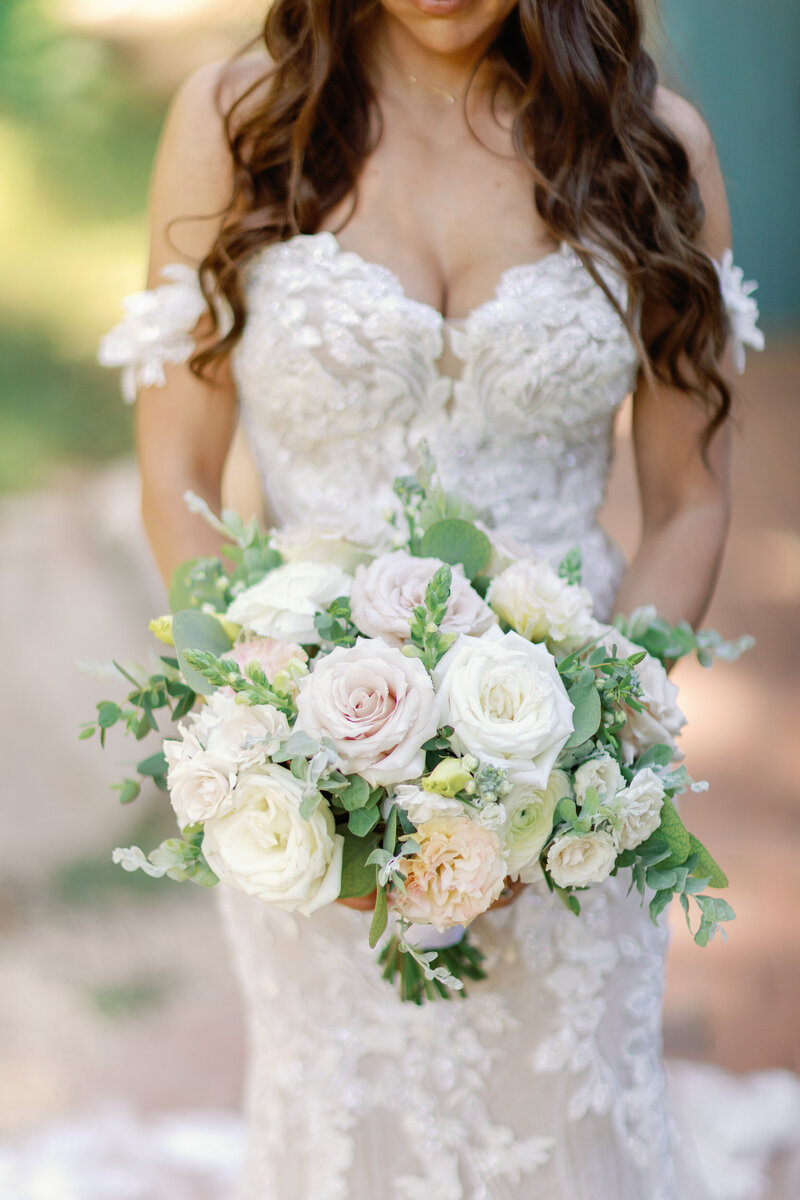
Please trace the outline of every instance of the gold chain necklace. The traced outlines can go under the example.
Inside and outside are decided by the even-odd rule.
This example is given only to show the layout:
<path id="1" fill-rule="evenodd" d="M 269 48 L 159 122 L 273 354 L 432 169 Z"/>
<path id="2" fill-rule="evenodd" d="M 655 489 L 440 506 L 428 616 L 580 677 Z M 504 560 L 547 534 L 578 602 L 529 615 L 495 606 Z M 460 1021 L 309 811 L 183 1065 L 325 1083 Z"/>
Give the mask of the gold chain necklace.
<path id="1" fill-rule="evenodd" d="M 441 98 L 447 105 L 454 105 L 463 94 L 454 94 L 444 89 L 420 79 L 414 73 L 406 73 L 405 77 L 408 83 L 414 86 L 418 86 Z"/>

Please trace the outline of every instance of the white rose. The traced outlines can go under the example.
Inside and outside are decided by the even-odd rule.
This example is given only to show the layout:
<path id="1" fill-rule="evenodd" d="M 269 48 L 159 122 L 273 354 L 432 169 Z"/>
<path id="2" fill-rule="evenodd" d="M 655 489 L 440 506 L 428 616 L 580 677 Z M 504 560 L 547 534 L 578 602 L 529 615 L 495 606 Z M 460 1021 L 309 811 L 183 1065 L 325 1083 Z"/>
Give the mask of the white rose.
<path id="1" fill-rule="evenodd" d="M 616 832 L 619 850 L 634 849 L 649 837 L 659 826 L 665 793 L 663 783 L 650 767 L 645 767 L 636 774 L 628 786 L 617 794 L 612 807 L 622 821 Z"/>
<path id="2" fill-rule="evenodd" d="M 333 564 L 298 561 L 288 563 L 269 572 L 262 580 L 238 594 L 225 614 L 229 619 L 261 636 L 305 644 L 319 644 L 320 638 L 313 621 L 315 615 L 326 610 L 333 600 L 341 596 L 349 596 L 353 578 Z"/>
<path id="3" fill-rule="evenodd" d="M 189 756 L 176 752 L 174 748 L 176 744 L 166 741 L 164 745 L 168 763 L 167 783 L 171 802 L 181 829 L 193 824 L 205 822 L 230 808 L 236 775 L 229 759 L 204 750 L 197 751 Z"/>
<path id="4" fill-rule="evenodd" d="M 301 816 L 302 784 L 286 769 L 273 763 L 240 775 L 236 788 L 235 808 L 205 823 L 203 852 L 210 866 L 222 882 L 279 908 L 309 915 L 336 899 L 340 892 L 343 838 L 335 832 L 335 822 L 327 802 L 323 801 L 308 820 Z"/>
<path id="5" fill-rule="evenodd" d="M 508 873 L 512 878 L 521 877 L 525 883 L 526 868 L 534 867 L 534 878 L 538 878 L 540 874 L 538 863 L 539 854 L 552 832 L 554 811 L 559 800 L 571 793 L 569 778 L 563 770 L 553 770 L 544 790 L 536 790 L 527 785 L 515 785 L 503 801 L 507 816 L 503 837 Z"/>
<path id="6" fill-rule="evenodd" d="M 429 675 L 419 660 L 406 657 L 400 650 L 381 641 L 359 638 L 352 648 L 337 647 L 315 666 L 312 673 L 300 681 L 297 701 L 298 715 L 295 728 L 303 730 L 315 739 L 330 738 L 344 763 L 346 773 L 360 773 L 371 785 L 400 783 L 418 777 L 424 771 L 424 752 L 421 747 L 437 730 L 435 695 Z"/>
<path id="7" fill-rule="evenodd" d="M 555 840 L 549 849 L 546 862 L 554 883 L 560 888 L 579 887 L 601 882 L 608 877 L 616 861 L 617 853 L 613 840 L 604 830 L 583 835 L 565 834 Z"/>
<path id="8" fill-rule="evenodd" d="M 635 668 L 643 689 L 643 695 L 640 700 L 644 707 L 640 713 L 628 708 L 626 725 L 619 734 L 624 761 L 628 763 L 633 761 L 649 747 L 656 744 L 664 744 L 676 749 L 675 740 L 687 719 L 676 704 L 678 688 L 668 677 L 664 668 L 658 660 L 647 655 Z M 619 657 L 626 657 L 641 652 L 642 648 L 626 638 L 613 628 L 600 627 L 603 631 L 602 643 L 610 650 L 615 644 Z"/>
<path id="9" fill-rule="evenodd" d="M 417 606 L 424 604 L 426 589 L 433 575 L 443 565 L 440 559 L 414 557 L 402 549 L 393 553 L 382 555 L 368 566 L 357 568 L 351 594 L 351 609 L 353 621 L 362 632 L 372 637 L 381 637 L 391 645 L 400 645 L 410 637 L 409 623 Z M 446 614 L 440 626 L 443 631 L 479 635 L 495 623 L 497 618 L 467 580 L 459 563 L 452 568 L 451 588 Z"/>
<path id="10" fill-rule="evenodd" d="M 487 602 L 498 615 L 521 635 L 531 641 L 578 644 L 589 636 L 592 626 L 592 597 L 584 587 L 568 584 L 547 562 L 522 559 L 513 563 L 494 579 L 487 592 Z"/>
<path id="11" fill-rule="evenodd" d="M 623 785 L 623 779 L 618 763 L 606 752 L 586 761 L 574 772 L 574 784 L 576 796 L 581 804 L 585 801 L 588 788 L 593 787 L 601 800 L 611 801 Z"/>
<path id="12" fill-rule="evenodd" d="M 393 799 L 406 813 L 409 819 L 417 828 L 425 822 L 442 816 L 465 816 L 465 806 L 458 800 L 424 790 L 412 784 L 399 784 L 393 790 Z"/>
<path id="13" fill-rule="evenodd" d="M 351 537 L 339 527 L 320 523 L 315 525 L 293 526 L 275 530 L 273 536 L 273 543 L 286 562 L 305 561 L 335 565 L 351 575 L 358 565 L 369 562 L 378 551 L 377 538 L 370 541 L 357 535 Z"/>
<path id="14" fill-rule="evenodd" d="M 553 658 L 543 645 L 532 643 L 513 632 L 503 634 L 496 625 L 480 638 L 460 637 L 434 670 L 433 676 L 439 705 L 438 726 L 449 725 L 455 730 L 451 743 L 458 753 L 473 754 L 506 771 L 510 782 L 527 783 L 535 788 L 545 788 L 556 759 L 573 730 L 571 704 Z"/>

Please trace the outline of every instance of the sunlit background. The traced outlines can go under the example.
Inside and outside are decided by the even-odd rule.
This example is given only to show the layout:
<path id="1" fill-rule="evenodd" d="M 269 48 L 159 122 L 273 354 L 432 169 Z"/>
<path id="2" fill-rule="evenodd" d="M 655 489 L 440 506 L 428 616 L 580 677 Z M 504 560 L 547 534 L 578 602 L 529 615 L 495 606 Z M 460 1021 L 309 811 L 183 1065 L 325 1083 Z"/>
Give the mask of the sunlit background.
<path id="1" fill-rule="evenodd" d="M 112 845 L 156 841 L 171 824 L 159 794 L 120 809 L 110 785 L 139 754 L 116 739 L 102 757 L 95 743 L 76 742 L 77 728 L 114 684 L 77 670 L 78 661 L 147 657 L 146 620 L 164 605 L 138 524 L 131 413 L 120 401 L 117 380 L 93 362 L 98 338 L 119 316 L 121 296 L 142 286 L 146 259 L 146 198 L 150 167 L 165 107 L 176 86 L 196 65 L 226 55 L 255 31 L 263 5 L 257 0 L 3 0 L 0 4 L 0 567 L 5 711 L 1 725 L 4 800 L 0 866 L 0 1136 L 75 1112 L 105 1114 L 119 1101 L 144 1114 L 179 1107 L 235 1107 L 243 1053 L 238 1003 L 209 895 L 121 872 L 108 861 Z M 656 26 L 652 36 L 666 73 L 706 114 L 717 141 L 733 211 L 735 260 L 758 286 L 768 349 L 750 359 L 741 385 L 735 467 L 736 511 L 729 552 L 710 622 L 729 634 L 753 632 L 759 647 L 737 666 L 681 667 L 678 677 L 689 722 L 684 748 L 694 777 L 711 779 L 711 792 L 684 802 L 691 823 L 729 870 L 732 901 L 739 914 L 728 941 L 701 952 L 676 920 L 670 969 L 665 1038 L 670 1055 L 715 1060 L 732 1069 L 800 1065 L 797 1025 L 800 885 L 797 786 L 800 554 L 798 475 L 800 438 L 800 283 L 796 205 L 800 189 L 800 10 L 793 0 L 663 0 L 664 25 L 675 46 L 669 53 Z M 625 418 L 607 520 L 628 551 L 636 542 L 635 490 Z"/>

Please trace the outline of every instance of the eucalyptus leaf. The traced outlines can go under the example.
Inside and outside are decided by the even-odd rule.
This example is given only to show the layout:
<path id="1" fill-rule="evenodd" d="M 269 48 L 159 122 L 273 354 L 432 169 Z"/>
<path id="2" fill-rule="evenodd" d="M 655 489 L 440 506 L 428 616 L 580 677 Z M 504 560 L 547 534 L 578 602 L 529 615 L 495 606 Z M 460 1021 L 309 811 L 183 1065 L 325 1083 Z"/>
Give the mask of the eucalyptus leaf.
<path id="1" fill-rule="evenodd" d="M 189 665 L 185 658 L 185 651 L 190 650 L 202 651 L 218 656 L 224 655 L 231 647 L 231 640 L 225 632 L 219 620 L 209 614 L 192 610 L 182 610 L 174 613 L 172 631 L 181 671 L 186 682 L 193 691 L 205 695 L 213 694 L 214 687 L 201 673 Z"/>
<path id="2" fill-rule="evenodd" d="M 380 818 L 380 813 L 377 807 L 365 808 L 354 811 L 349 814 L 348 824 L 351 831 L 357 838 L 364 838 L 376 826 Z"/>
<path id="3" fill-rule="evenodd" d="M 470 580 L 479 574 L 487 565 L 491 556 L 491 544 L 486 534 L 469 521 L 449 518 L 434 523 L 425 532 L 420 542 L 418 554 L 422 557 L 433 557 L 452 565 L 461 563 L 466 576 Z"/>
<path id="4" fill-rule="evenodd" d="M 707 876 L 709 880 L 709 886 L 716 888 L 723 888 L 728 886 L 728 879 L 724 872 L 701 842 L 693 834 L 689 835 L 692 851 L 698 855 L 697 865 L 692 873 L 699 877 Z"/>
<path id="5" fill-rule="evenodd" d="M 354 775 L 349 777 L 348 786 L 338 794 L 337 800 L 346 811 L 351 812 L 368 807 L 370 799 L 371 791 L 369 784 L 360 776 Z"/>
<path id="6" fill-rule="evenodd" d="M 567 749 L 577 746 L 591 738 L 595 735 L 600 725 L 602 714 L 600 697 L 593 680 L 588 685 L 578 682 L 567 690 L 569 698 L 574 707 L 573 718 L 573 732 L 565 744 Z"/>

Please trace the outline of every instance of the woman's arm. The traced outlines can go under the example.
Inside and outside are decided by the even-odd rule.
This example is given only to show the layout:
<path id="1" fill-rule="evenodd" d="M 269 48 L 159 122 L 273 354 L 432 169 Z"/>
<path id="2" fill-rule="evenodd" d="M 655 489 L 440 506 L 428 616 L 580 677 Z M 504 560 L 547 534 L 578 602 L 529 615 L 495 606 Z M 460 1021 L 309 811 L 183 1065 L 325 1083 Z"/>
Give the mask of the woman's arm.
<path id="1" fill-rule="evenodd" d="M 221 539 L 200 517 L 189 512 L 182 497 L 188 488 L 202 496 L 215 511 L 219 511 L 223 470 L 236 425 L 237 405 L 228 361 L 214 368 L 214 382 L 197 379 L 186 364 L 165 366 L 166 388 L 141 388 L 137 398 L 136 426 L 142 489 L 142 513 L 146 531 L 163 578 L 168 581 L 175 567 L 189 558 L 219 552 Z M 215 63 L 196 72 L 181 88 L 171 106 L 159 146 L 151 188 L 151 233 L 148 287 L 159 286 L 161 267 L 170 262 L 185 262 L 196 268 L 214 241 L 220 226 L 221 214 L 228 205 L 232 184 L 232 164 L 213 97 L 221 67 Z M 200 348 L 213 332 L 210 316 L 203 316 L 194 332 L 195 344 Z"/>
<path id="2" fill-rule="evenodd" d="M 683 618 L 695 627 L 703 619 L 717 578 L 728 527 L 730 507 L 729 479 L 730 423 L 717 430 L 708 449 L 708 466 L 703 458 L 701 438 L 709 417 L 701 403 L 666 385 L 652 387 L 642 380 L 634 393 L 633 440 L 642 511 L 641 541 L 615 599 L 614 612 L 629 612 L 639 605 L 654 604 L 661 615 L 673 623 Z M 724 185 L 713 141 L 706 125 L 695 109 L 675 94 L 659 88 L 659 113 L 684 142 L 705 208 L 705 220 L 698 244 L 716 260 L 731 243 L 731 225 Z M 723 357 L 720 369 L 730 383 L 733 373 L 729 348 Z M 651 310 L 646 319 L 657 322 L 668 315 Z"/>

